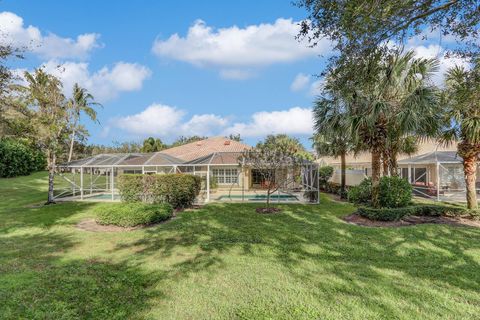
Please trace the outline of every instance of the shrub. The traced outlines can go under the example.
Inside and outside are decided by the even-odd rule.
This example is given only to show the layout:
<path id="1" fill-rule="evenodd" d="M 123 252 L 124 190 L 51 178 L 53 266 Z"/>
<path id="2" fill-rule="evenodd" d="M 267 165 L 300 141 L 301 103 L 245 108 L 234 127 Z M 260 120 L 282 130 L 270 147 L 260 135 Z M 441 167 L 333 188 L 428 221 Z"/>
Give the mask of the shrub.
<path id="1" fill-rule="evenodd" d="M 439 204 L 419 204 L 410 206 L 395 208 L 381 208 L 377 209 L 369 207 L 360 207 L 357 212 L 362 216 L 372 220 L 391 221 L 399 220 L 409 215 L 428 216 L 479 216 L 480 212 L 477 210 L 470 210 L 464 207 Z"/>
<path id="2" fill-rule="evenodd" d="M 412 197 L 412 187 L 408 181 L 400 177 L 393 176 L 391 177 L 385 176 L 380 179 L 380 183 L 379 202 L 381 207 L 394 208 L 404 207 L 408 205 L 411 201 Z"/>
<path id="3" fill-rule="evenodd" d="M 347 196 L 348 201 L 357 204 L 366 204 L 370 203 L 372 195 L 372 185 L 371 178 L 366 178 L 357 186 L 353 186 L 348 189 Z"/>
<path id="4" fill-rule="evenodd" d="M 399 220 L 409 215 L 413 215 L 417 212 L 415 206 L 407 206 L 409 207 L 393 208 L 377 208 L 379 209 L 368 207 L 362 207 L 358 208 L 358 213 L 362 216 L 372 220 L 387 221 L 394 221 Z"/>
<path id="5" fill-rule="evenodd" d="M 9 139 L 0 139 L 0 177 L 12 177 L 24 175 L 27 175 L 33 172 L 45 169 L 45 156 L 35 148 L 29 145 L 28 143 L 17 140 Z"/>
<path id="6" fill-rule="evenodd" d="M 118 181 L 118 188 L 121 200 L 125 202 L 138 202 L 142 201 L 143 189 L 144 191 L 143 185 L 143 181 L 144 175 L 128 174 L 124 174 L 119 176 Z"/>
<path id="7" fill-rule="evenodd" d="M 318 170 L 320 186 L 322 188 L 325 190 L 327 189 L 327 184 L 328 180 L 332 177 L 334 172 L 334 168 L 330 166 L 323 166 L 318 169 Z"/>
<path id="8" fill-rule="evenodd" d="M 128 174 L 120 176 L 118 186 L 121 200 L 128 203 L 134 202 L 159 203 L 167 203 L 176 208 L 185 208 L 193 204 L 201 189 L 202 179 L 197 176 L 186 174 L 173 174 L 151 175 Z"/>
<path id="9" fill-rule="evenodd" d="M 166 220 L 172 217 L 173 213 L 172 207 L 168 204 L 155 204 L 133 203 L 112 203 L 100 205 L 96 208 L 97 220 L 96 218 L 97 223 L 104 225 L 114 225 L 124 227 L 132 227 L 140 225 L 148 225 Z"/>
<path id="10" fill-rule="evenodd" d="M 306 191 L 303 193 L 303 197 L 308 201 L 312 203 L 314 203 L 318 201 L 318 191 L 313 191 L 309 190 L 311 191 Z"/>

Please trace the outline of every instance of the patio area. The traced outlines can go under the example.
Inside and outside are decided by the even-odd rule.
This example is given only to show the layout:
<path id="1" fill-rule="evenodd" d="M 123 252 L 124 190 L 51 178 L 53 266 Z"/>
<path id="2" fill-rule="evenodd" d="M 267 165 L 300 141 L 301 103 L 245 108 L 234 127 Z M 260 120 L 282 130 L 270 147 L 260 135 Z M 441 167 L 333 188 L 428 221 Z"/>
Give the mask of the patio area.
<path id="1" fill-rule="evenodd" d="M 414 196 L 440 201 L 449 202 L 466 202 L 466 188 L 463 170 L 462 158 L 458 156 L 455 151 L 435 151 L 429 153 L 401 160 L 399 162 L 400 173 L 402 177 L 407 179 L 412 184 Z M 477 194 L 480 194 L 480 170 L 477 168 L 477 183 L 476 181 Z"/>

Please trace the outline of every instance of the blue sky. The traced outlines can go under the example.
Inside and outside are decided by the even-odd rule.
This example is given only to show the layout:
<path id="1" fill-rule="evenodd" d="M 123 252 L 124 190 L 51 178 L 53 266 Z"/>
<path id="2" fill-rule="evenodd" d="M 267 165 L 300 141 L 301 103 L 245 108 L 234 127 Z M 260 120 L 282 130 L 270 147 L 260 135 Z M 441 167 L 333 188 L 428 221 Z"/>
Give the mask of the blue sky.
<path id="1" fill-rule="evenodd" d="M 103 106 L 99 111 L 100 125 L 84 121 L 91 134 L 89 142 L 109 144 L 113 141 L 138 140 L 148 136 L 160 137 L 168 143 L 180 135 L 224 135 L 230 133 L 240 133 L 247 143 L 253 144 L 269 133 L 285 133 L 298 137 L 309 148 L 312 122 L 310 111 L 316 91 L 322 81 L 313 75 L 321 73 L 331 49 L 330 43 L 325 40 L 314 50 L 293 39 L 298 29 L 297 22 L 304 18 L 304 11 L 292 5 L 290 0 L 232 1 L 47 1 L 3 0 L 0 4 L 0 29 L 5 32 L 2 40 L 30 47 L 25 60 L 12 63 L 13 68 L 30 70 L 41 65 L 64 80 L 66 94 L 75 81 L 87 88 Z M 409 43 L 423 56 L 438 56 L 444 49 L 434 42 L 420 42 L 419 37 Z"/>

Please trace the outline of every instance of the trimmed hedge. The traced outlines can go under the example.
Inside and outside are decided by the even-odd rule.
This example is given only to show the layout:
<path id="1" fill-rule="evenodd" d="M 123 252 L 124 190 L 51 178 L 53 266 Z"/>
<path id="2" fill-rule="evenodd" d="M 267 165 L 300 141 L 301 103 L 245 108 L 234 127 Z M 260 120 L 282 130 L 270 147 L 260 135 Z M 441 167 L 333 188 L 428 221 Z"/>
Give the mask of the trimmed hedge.
<path id="1" fill-rule="evenodd" d="M 411 215 L 426 216 L 438 217 L 439 216 L 480 216 L 480 211 L 476 210 L 470 210 L 464 207 L 447 205 L 427 204 L 420 204 L 397 208 L 384 208 L 358 207 L 358 213 L 362 216 L 372 220 L 387 221 L 395 221 Z"/>
<path id="2" fill-rule="evenodd" d="M 0 139 L 0 177 L 13 177 L 17 176 L 28 175 L 36 171 L 44 170 L 46 166 L 46 163 L 44 155 L 36 149 L 21 141 L 3 138 L 5 139 Z"/>
<path id="3" fill-rule="evenodd" d="M 118 186 L 119 191 L 122 201 L 129 203 L 135 202 L 156 203 L 167 203 L 176 208 L 183 208 L 192 206 L 201 189 L 202 179 L 197 176 L 186 174 L 162 174 L 152 175 L 130 174 L 120 175 Z"/>
<path id="4" fill-rule="evenodd" d="M 173 208 L 168 204 L 156 204 L 134 203 L 130 203 L 126 204 L 122 203 L 112 203 L 108 204 L 104 204 L 99 206 L 95 209 L 97 216 L 96 222 L 103 225 L 114 225 L 124 227 L 132 227 L 142 225 L 147 225 L 156 223 L 167 220 L 173 216 Z"/>

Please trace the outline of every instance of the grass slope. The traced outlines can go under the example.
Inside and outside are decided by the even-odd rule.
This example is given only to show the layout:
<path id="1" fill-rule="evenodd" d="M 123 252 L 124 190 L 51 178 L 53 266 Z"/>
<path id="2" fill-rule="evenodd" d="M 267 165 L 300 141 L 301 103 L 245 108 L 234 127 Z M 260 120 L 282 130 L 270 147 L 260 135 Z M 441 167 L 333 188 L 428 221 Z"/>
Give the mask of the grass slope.
<path id="1" fill-rule="evenodd" d="M 480 230 L 440 225 L 424 225 L 397 229 L 367 228 L 347 224 L 337 218 L 355 210 L 350 205 L 332 202 L 323 196 L 321 205 L 283 205 L 284 212 L 277 215 L 259 215 L 254 212 L 255 204 L 211 204 L 200 210 L 183 212 L 173 221 L 147 229 L 116 233 L 91 233 L 75 229 L 75 223 L 93 216 L 94 203 L 68 203 L 38 208 L 30 206 L 45 200 L 46 174 L 39 173 L 31 176 L 12 179 L 0 179 L 0 313 L 2 319 L 76 319 L 80 318 L 99 319 L 205 319 L 209 318 L 260 319 L 475 319 L 480 313 Z"/>

